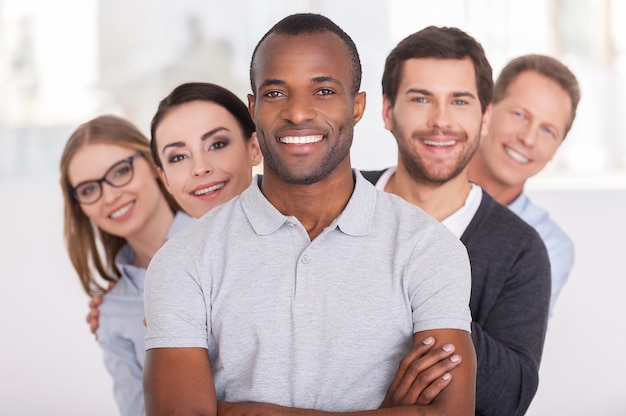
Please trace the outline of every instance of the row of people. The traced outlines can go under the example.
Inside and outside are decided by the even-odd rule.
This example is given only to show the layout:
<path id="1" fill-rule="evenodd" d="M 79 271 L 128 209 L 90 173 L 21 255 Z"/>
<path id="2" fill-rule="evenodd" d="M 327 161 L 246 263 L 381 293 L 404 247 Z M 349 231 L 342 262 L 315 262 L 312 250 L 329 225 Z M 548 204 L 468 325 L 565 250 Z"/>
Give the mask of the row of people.
<path id="1" fill-rule="evenodd" d="M 261 39 L 252 56 L 249 108 L 223 88 L 203 83 L 182 84 L 161 102 L 151 125 L 150 144 L 131 124 L 111 116 L 100 117 L 78 128 L 67 144 L 61 165 L 66 207 L 66 239 L 72 261 L 89 295 L 104 294 L 91 269 L 115 285 L 88 319 L 97 330 L 122 414 L 144 414 L 143 376 L 148 414 L 201 411 L 239 414 L 251 409 L 276 414 L 298 409 L 354 412 L 379 408 L 381 415 L 419 407 L 426 413 L 445 411 L 455 414 L 524 414 L 535 394 L 549 307 L 552 274 L 552 305 L 564 280 L 555 268 L 571 269 L 571 241 L 523 194 L 524 182 L 547 164 L 571 127 L 579 97 L 577 80 L 565 66 L 547 56 L 527 55 L 511 62 L 502 72 L 494 90 L 490 65 L 480 44 L 459 29 L 429 27 L 402 40 L 387 57 L 383 79 L 383 120 L 398 143 L 398 166 L 379 172 L 359 172 L 351 168 L 349 153 L 354 127 L 365 111 L 365 93 L 359 92 L 361 73 L 358 51 L 349 36 L 329 19 L 315 14 L 296 14 L 281 20 Z M 143 284 L 147 264 L 151 264 L 146 278 L 147 358 L 144 365 Z M 183 225 L 193 221 L 176 205 L 201 221 L 172 237 Z M 252 180 L 251 168 L 262 160 L 264 173 Z M 547 258 L 555 247 L 570 263 Z M 496 201 L 514 208 L 530 226 Z"/>

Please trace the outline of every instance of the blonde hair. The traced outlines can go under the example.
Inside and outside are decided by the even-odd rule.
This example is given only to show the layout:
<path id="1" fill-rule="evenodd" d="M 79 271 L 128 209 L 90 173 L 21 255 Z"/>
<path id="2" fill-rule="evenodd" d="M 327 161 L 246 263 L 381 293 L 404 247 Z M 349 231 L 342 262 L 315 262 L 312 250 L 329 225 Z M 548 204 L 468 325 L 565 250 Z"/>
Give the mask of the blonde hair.
<path id="1" fill-rule="evenodd" d="M 64 235 L 66 247 L 72 264 L 78 275 L 84 290 L 90 296 L 103 294 L 106 290 L 97 277 L 109 282 L 116 282 L 121 275 L 114 262 L 117 252 L 126 243 L 125 239 L 111 234 L 97 227 L 84 213 L 79 204 L 71 195 L 71 185 L 68 175 L 69 164 L 78 150 L 92 143 L 108 143 L 139 151 L 143 154 L 145 160 L 156 170 L 151 153 L 148 139 L 130 122 L 120 117 L 111 115 L 104 115 L 95 118 L 79 126 L 68 139 L 60 160 L 60 181 L 64 202 Z M 178 205 L 167 191 L 160 180 L 156 179 L 162 193 L 173 213 L 180 209 Z"/>

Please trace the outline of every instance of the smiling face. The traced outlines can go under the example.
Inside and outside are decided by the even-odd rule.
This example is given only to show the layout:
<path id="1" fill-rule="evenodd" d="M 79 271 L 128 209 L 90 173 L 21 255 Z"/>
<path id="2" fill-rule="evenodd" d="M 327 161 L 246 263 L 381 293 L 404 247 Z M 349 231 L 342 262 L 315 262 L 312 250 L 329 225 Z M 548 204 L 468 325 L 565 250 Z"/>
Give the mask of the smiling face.
<path id="1" fill-rule="evenodd" d="M 338 36 L 329 31 L 308 34 L 294 35 L 272 34 L 265 39 L 258 49 L 255 62 L 254 75 L 257 90 L 254 95 L 249 95 L 249 107 L 256 124 L 259 142 L 264 158 L 264 175 L 292 184 L 312 184 L 333 175 L 351 169 L 349 156 L 354 126 L 361 118 L 365 104 L 365 94 L 361 93 L 352 96 L 353 72 L 348 48 Z"/>
<path id="2" fill-rule="evenodd" d="M 554 81 L 534 71 L 521 72 L 510 85 L 503 99 L 493 105 L 493 115 L 489 133 L 482 138 L 477 155 L 482 162 L 482 166 L 487 170 L 487 175 L 502 186 L 515 187 L 520 193 L 526 180 L 541 171 L 552 158 L 563 140 L 566 129 L 571 117 L 571 100 L 567 92 Z"/>
<path id="3" fill-rule="evenodd" d="M 234 116 L 223 107 L 213 102 L 197 100 L 185 103 L 170 109 L 160 122 L 155 132 L 156 147 L 163 165 L 162 177 L 168 189 L 184 210 L 196 218 L 202 216 L 213 208 L 226 202 L 238 195 L 250 185 L 252 176 L 252 167 L 260 163 L 261 155 L 255 136 L 246 141 L 239 123 Z"/>
<path id="4" fill-rule="evenodd" d="M 157 216 L 156 212 L 166 212 L 170 209 L 162 210 L 164 204 L 167 208 L 167 203 L 157 183 L 157 174 L 151 167 L 144 157 L 138 157 L 133 162 L 133 176 L 129 183 L 120 187 L 113 187 L 106 183 L 102 183 L 102 196 L 93 204 L 80 204 L 81 209 L 90 220 L 103 230 L 111 234 L 128 239 L 131 239 L 146 230 L 149 224 Z M 70 160 L 68 167 L 68 178 L 72 187 L 89 180 L 99 180 L 114 165 L 124 159 L 136 153 L 134 149 L 107 143 L 90 143 L 79 149 Z"/>
<path id="5" fill-rule="evenodd" d="M 405 169 L 415 181 L 438 185 L 460 176 L 477 148 L 481 130 L 488 128 L 489 108 L 483 116 L 478 95 L 474 68 L 471 59 L 450 59 L 416 58 L 405 61 L 395 103 L 391 103 L 386 97 L 383 101 L 383 116 L 386 128 L 392 132 L 397 141 L 399 150 L 398 169 Z"/>

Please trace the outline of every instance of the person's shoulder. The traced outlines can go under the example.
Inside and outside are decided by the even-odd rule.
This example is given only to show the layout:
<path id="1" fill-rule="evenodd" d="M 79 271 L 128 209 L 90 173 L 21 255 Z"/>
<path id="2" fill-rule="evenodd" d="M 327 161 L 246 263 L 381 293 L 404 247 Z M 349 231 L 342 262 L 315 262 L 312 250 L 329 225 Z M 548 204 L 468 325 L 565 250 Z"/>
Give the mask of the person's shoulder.
<path id="1" fill-rule="evenodd" d="M 213 208 L 202 216 L 197 219 L 196 222 L 199 223 L 214 221 L 214 218 L 222 216 L 227 215 L 234 210 L 240 209 L 240 201 L 242 196 L 241 194 L 233 197 L 233 198 L 226 202 Z"/>
<path id="2" fill-rule="evenodd" d="M 477 212 L 460 240 L 466 245 L 475 272 L 480 275 L 480 265 L 489 265 L 495 269 L 501 266 L 509 266 L 515 264 L 531 273 L 541 276 L 549 275 L 550 264 L 548 258 L 546 245 L 537 231 L 505 206 L 497 202 L 487 193 L 483 191 L 482 201 Z M 541 273 L 535 273 L 538 269 Z"/>
<path id="3" fill-rule="evenodd" d="M 488 235 L 491 235 L 501 241 L 505 240 L 522 244 L 527 241 L 541 238 L 535 229 L 521 218 L 505 206 L 499 203 L 489 194 L 483 188 L 483 194 L 482 201 L 476 216 L 479 220 L 479 227 L 488 231 Z"/>
<path id="4" fill-rule="evenodd" d="M 103 302 L 98 308 L 102 318 L 108 318 L 121 315 L 123 316 L 136 315 L 138 311 L 143 311 L 143 291 L 141 286 L 139 287 L 133 284 L 127 277 L 122 274 L 120 278 L 112 288 L 102 295 Z"/>
<path id="5" fill-rule="evenodd" d="M 536 204 L 526 195 L 524 210 L 519 214 L 522 219 L 534 228 L 535 228 L 544 240 L 554 239 L 559 241 L 573 246 L 573 243 L 571 239 L 563 229 L 555 222 L 546 209 Z"/>
<path id="6" fill-rule="evenodd" d="M 375 190 L 378 194 L 377 203 L 377 212 L 376 219 L 378 224 L 383 226 L 387 231 L 392 230 L 397 237 L 398 241 L 402 241 L 406 240 L 421 244 L 432 244 L 443 247 L 456 246 L 463 247 L 461 241 L 454 235 L 450 231 L 446 226 L 431 216 L 418 206 L 410 203 L 399 196 L 380 190 Z"/>
<path id="7" fill-rule="evenodd" d="M 426 213 L 423 209 L 416 205 L 409 203 L 401 197 L 392 193 L 376 189 L 377 195 L 377 201 L 380 209 L 388 213 L 385 216 L 391 219 L 393 212 L 400 222 L 406 219 L 403 217 L 413 217 L 422 221 L 437 223 L 440 223 Z"/>
<path id="8" fill-rule="evenodd" d="M 112 288 L 102 295 L 103 300 L 119 298 L 127 297 L 131 294 L 136 293 L 137 291 L 130 281 L 129 278 L 122 273 L 118 280 Z"/>

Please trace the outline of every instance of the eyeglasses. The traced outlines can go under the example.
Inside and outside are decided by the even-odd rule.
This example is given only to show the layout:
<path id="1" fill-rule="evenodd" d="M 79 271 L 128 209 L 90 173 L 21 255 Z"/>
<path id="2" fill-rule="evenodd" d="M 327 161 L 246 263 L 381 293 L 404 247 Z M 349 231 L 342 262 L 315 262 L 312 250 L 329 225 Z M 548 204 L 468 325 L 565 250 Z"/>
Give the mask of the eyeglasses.
<path id="1" fill-rule="evenodd" d="M 74 199 L 79 203 L 87 205 L 95 203 L 101 198 L 103 191 L 103 187 L 102 183 L 105 182 L 111 186 L 117 188 L 127 185 L 133 178 L 133 161 L 137 158 L 143 156 L 142 152 L 138 152 L 112 165 L 105 173 L 101 179 L 85 181 L 72 188 L 70 192 Z"/>

